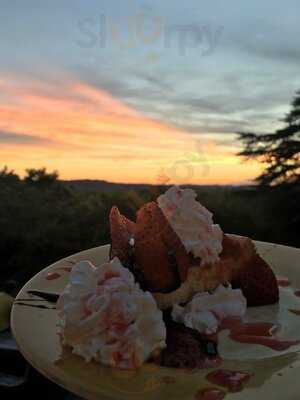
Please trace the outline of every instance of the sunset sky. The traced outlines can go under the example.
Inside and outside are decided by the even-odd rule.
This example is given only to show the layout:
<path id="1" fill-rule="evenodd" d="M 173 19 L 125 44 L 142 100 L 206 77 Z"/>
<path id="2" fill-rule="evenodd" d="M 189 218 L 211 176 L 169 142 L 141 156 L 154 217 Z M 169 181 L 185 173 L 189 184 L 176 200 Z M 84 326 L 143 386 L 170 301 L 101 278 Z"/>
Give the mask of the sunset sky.
<path id="1" fill-rule="evenodd" d="M 0 15 L 1 54 L 0 71 L 0 169 L 6 165 L 20 174 L 27 168 L 47 167 L 49 171 L 58 170 L 62 179 L 102 179 L 117 182 L 125 182 L 217 184 L 235 184 L 248 182 L 259 173 L 261 166 L 257 162 L 246 163 L 235 155 L 240 148 L 235 132 L 244 131 L 269 132 L 281 125 L 279 119 L 283 117 L 296 90 L 300 89 L 299 61 L 300 55 L 298 39 L 300 35 L 299 15 L 300 5 L 298 1 L 281 2 L 268 0 L 247 2 L 233 1 L 152 1 L 148 3 L 137 1 L 39 1 L 7 2 Z"/>

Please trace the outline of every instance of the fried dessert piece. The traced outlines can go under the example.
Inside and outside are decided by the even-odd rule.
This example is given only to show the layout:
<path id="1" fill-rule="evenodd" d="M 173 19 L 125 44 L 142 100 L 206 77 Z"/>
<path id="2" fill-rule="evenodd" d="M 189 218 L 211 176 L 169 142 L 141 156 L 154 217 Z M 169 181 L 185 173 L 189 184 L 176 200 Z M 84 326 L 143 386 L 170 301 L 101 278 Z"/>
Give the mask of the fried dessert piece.
<path id="1" fill-rule="evenodd" d="M 253 242 L 250 238 L 227 234 L 223 234 L 222 251 L 218 261 L 212 264 L 201 264 L 201 260 L 193 257 L 188 254 L 179 238 L 168 222 L 161 210 L 155 202 L 146 203 L 138 212 L 136 224 L 121 215 L 116 207 L 112 208 L 110 216 L 112 247 L 113 255 L 118 256 L 125 266 L 132 262 L 133 247 L 129 243 L 134 236 L 134 261 L 143 277 L 143 287 L 153 293 L 161 309 L 167 309 L 175 304 L 189 302 L 197 292 L 212 291 L 221 284 L 231 283 L 235 287 L 241 288 L 249 305 L 265 305 L 277 302 L 279 297 L 278 287 L 275 275 L 270 267 L 257 253 Z"/>
<path id="2" fill-rule="evenodd" d="M 232 282 L 231 281 L 233 288 L 241 288 L 244 296 L 246 297 L 248 306 L 255 306 L 266 305 L 276 303 L 279 299 L 279 294 L 278 283 L 275 274 L 267 263 L 257 253 L 250 261 L 245 268 L 241 269 Z"/>
<path id="3" fill-rule="evenodd" d="M 135 239 L 135 252 L 137 264 L 142 267 L 145 278 L 149 285 L 150 290 L 155 292 L 160 290 L 169 291 L 177 287 L 186 279 L 188 270 L 190 263 L 190 259 L 181 242 L 176 234 L 171 227 L 161 211 L 155 202 L 150 202 L 142 207 L 137 213 L 137 217 Z"/>
<path id="4" fill-rule="evenodd" d="M 176 289 L 186 278 L 191 258 L 187 253 L 178 237 L 171 227 L 161 211 L 155 202 L 150 202 L 143 206 L 137 213 L 137 222 L 135 223 L 129 220 L 120 213 L 117 207 L 112 208 L 110 214 L 111 248 L 111 257 L 116 256 L 120 259 L 123 264 L 128 266 L 134 262 L 143 274 L 144 287 L 148 290 L 155 292 L 160 291 L 164 292 Z"/>
<path id="5" fill-rule="evenodd" d="M 159 293 L 154 294 L 155 297 L 161 309 L 166 309 L 178 303 L 185 303 L 190 300 L 196 293 L 201 292 L 211 291 L 221 284 L 232 283 L 234 287 L 240 288 L 247 300 L 247 305 L 263 305 L 276 303 L 279 298 L 279 293 L 276 278 L 271 268 L 257 253 L 254 244 L 251 239 L 244 237 L 233 235 L 225 234 L 223 240 L 223 250 L 220 256 L 220 260 L 213 264 L 201 266 L 194 266 L 189 268 L 187 278 L 177 290 L 167 294 Z"/>
<path id="6" fill-rule="evenodd" d="M 131 247 L 130 240 L 134 238 L 136 227 L 135 223 L 128 219 L 120 213 L 117 207 L 113 206 L 110 212 L 109 218 L 110 222 L 111 246 L 111 258 L 117 256 L 120 260 L 122 264 L 127 265 L 130 263 Z"/>

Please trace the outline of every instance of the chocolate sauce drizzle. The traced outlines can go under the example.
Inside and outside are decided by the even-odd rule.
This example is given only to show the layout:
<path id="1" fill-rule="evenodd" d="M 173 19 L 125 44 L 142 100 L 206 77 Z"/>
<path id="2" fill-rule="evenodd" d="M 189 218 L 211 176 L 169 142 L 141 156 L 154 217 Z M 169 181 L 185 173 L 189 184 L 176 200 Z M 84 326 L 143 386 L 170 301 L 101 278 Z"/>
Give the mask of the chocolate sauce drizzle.
<path id="1" fill-rule="evenodd" d="M 44 300 L 49 302 L 50 303 L 54 303 L 55 305 L 59 297 L 59 294 L 47 292 L 35 290 L 31 290 L 27 293 L 38 297 L 39 297 Z"/>
<path id="2" fill-rule="evenodd" d="M 16 299 L 14 303 L 16 305 L 31 307 L 42 309 L 56 309 L 55 305 L 54 307 L 53 307 L 41 304 L 32 304 L 32 302 L 47 302 L 52 304 L 56 304 L 59 297 L 59 295 L 55 293 L 52 293 L 35 290 L 31 290 L 27 292 L 28 294 L 33 295 L 38 297 L 40 298 L 28 298 Z"/>
<path id="3" fill-rule="evenodd" d="M 56 304 L 59 297 L 59 295 L 54 293 L 45 292 L 36 290 L 31 290 L 27 292 L 28 294 L 33 295 L 38 297 L 40 298 L 31 298 L 25 299 L 27 298 L 17 299 L 15 300 L 14 305 L 18 305 L 37 308 L 42 309 L 56 309 L 55 305 L 54 307 L 53 307 L 41 304 L 32 304 L 32 302 L 47 302 L 52 304 Z"/>
<path id="4" fill-rule="evenodd" d="M 28 303 L 17 301 L 13 304 L 17 305 L 30 307 L 42 309 L 50 309 L 54 310 L 57 308 L 55 307 L 51 307 L 39 304 L 34 304 Z"/>

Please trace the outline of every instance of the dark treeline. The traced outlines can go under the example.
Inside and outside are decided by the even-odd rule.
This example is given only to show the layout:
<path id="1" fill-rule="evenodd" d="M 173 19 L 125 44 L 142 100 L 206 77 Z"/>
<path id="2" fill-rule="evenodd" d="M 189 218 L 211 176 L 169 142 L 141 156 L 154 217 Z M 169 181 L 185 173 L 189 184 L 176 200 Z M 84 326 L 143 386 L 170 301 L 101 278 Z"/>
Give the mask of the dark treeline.
<path id="1" fill-rule="evenodd" d="M 0 173 L 0 228 L 1 234 L 0 247 L 1 257 L 0 274 L 1 282 L 16 282 L 19 287 L 37 272 L 58 259 L 79 251 L 109 242 L 109 232 L 108 215 L 112 205 L 117 205 L 126 216 L 134 219 L 135 212 L 141 205 L 157 196 L 165 188 L 161 187 L 137 190 L 122 190 L 111 192 L 105 191 L 85 192 L 79 191 L 60 181 L 56 173 L 48 173 L 44 170 L 27 170 L 26 175 L 23 179 L 5 167 Z M 300 247 L 300 239 L 295 227 L 293 205 L 285 203 L 286 195 L 284 190 L 273 188 L 261 189 L 253 187 L 238 188 L 228 187 L 201 187 L 197 190 L 199 200 L 214 213 L 214 220 L 221 225 L 224 231 L 249 236 L 254 239 L 292 245 Z"/>

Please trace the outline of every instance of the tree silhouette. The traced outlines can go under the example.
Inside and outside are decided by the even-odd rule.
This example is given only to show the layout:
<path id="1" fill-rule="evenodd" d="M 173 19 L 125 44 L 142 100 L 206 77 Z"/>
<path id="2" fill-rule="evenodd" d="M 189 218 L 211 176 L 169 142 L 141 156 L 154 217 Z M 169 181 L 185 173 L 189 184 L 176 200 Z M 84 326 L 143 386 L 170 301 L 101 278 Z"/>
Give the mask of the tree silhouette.
<path id="1" fill-rule="evenodd" d="M 57 183 L 59 175 L 56 171 L 49 173 L 47 172 L 46 168 L 36 169 L 28 168 L 30 169 L 26 169 L 26 175 L 24 178 L 25 183 L 35 185 L 44 186 L 48 186 Z"/>
<path id="2" fill-rule="evenodd" d="M 271 186 L 272 185 L 283 185 L 298 186 L 300 182 L 300 91 L 298 91 L 291 104 L 291 109 L 283 120 L 286 126 L 269 134 L 261 134 L 248 132 L 238 133 L 239 137 L 245 148 L 237 155 L 250 159 L 256 159 L 265 164 L 267 168 L 254 180 L 261 185 Z"/>
<path id="3" fill-rule="evenodd" d="M 18 175 L 13 171 L 15 170 L 9 170 L 7 166 L 3 166 L 5 167 L 0 170 L 0 183 L 7 184 L 19 183 L 20 179 Z"/>

